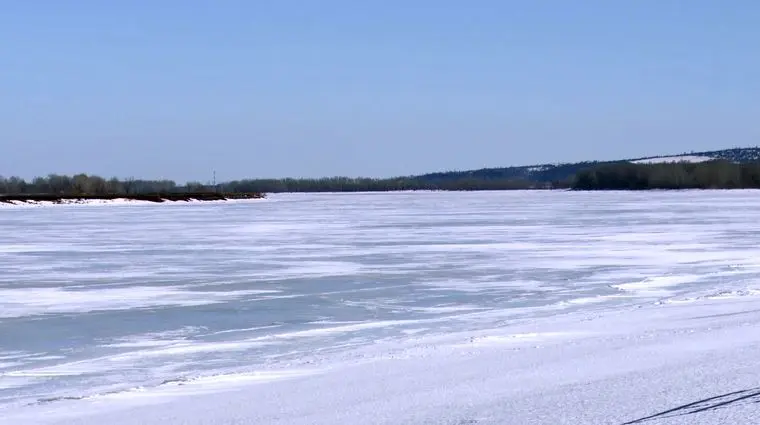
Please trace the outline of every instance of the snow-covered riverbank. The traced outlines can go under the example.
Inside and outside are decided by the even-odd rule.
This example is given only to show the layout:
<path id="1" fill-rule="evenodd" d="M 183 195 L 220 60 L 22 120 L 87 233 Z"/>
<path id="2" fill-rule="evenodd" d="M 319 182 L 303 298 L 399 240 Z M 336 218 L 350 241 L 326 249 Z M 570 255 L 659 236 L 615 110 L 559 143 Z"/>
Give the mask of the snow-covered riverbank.
<path id="1" fill-rule="evenodd" d="M 72 206 L 112 206 L 135 205 L 155 205 L 159 204 L 172 205 L 176 204 L 219 203 L 236 203 L 255 202 L 264 200 L 266 198 L 236 199 L 222 199 L 200 200 L 191 198 L 186 200 L 165 200 L 161 202 L 149 201 L 137 199 L 116 198 L 114 199 L 63 199 L 55 201 L 43 201 L 31 200 L 27 201 L 15 200 L 0 202 L 0 208 L 49 207 Z"/>
<path id="2" fill-rule="evenodd" d="M 760 369 L 756 368 L 760 352 L 760 297 L 748 292 L 613 309 L 581 311 L 487 331 L 414 339 L 396 344 L 367 347 L 335 360 L 287 373 L 221 377 L 185 387 L 174 386 L 69 402 L 47 408 L 38 406 L 0 420 L 4 424 L 116 425 L 284 424 L 295 425 L 342 424 L 753 424 L 760 413 Z"/>

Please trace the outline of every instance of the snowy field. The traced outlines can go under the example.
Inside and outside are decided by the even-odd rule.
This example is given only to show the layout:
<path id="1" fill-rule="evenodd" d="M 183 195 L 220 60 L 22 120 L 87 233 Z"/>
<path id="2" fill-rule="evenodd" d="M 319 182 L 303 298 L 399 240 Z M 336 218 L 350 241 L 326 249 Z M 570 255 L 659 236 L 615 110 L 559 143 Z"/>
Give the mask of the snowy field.
<path id="1" fill-rule="evenodd" d="M 448 424 L 756 424 L 760 412 L 760 224 L 754 211 L 760 207 L 759 191 L 595 192 L 536 191 L 525 192 L 272 195 L 266 200 L 227 203 L 15 206 L 0 209 L 0 424 L 26 425 L 41 424 Z"/>

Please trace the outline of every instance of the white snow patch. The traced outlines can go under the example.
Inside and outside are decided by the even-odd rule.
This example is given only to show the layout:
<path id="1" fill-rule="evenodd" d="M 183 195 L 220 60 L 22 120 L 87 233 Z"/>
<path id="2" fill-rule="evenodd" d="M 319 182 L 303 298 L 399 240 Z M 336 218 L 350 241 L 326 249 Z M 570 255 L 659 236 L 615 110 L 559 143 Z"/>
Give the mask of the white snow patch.
<path id="1" fill-rule="evenodd" d="M 5 207 L 41 207 L 64 206 L 70 206 L 77 205 L 86 206 L 90 205 L 94 206 L 101 205 L 110 205 L 114 206 L 123 205 L 155 205 L 156 203 L 148 201 L 124 199 L 122 198 L 118 198 L 114 199 L 63 199 L 58 202 L 48 201 L 18 201 L 0 202 L 0 208 Z"/>
<path id="2" fill-rule="evenodd" d="M 266 345 L 265 341 L 230 341 L 228 342 L 215 342 L 211 343 L 191 342 L 178 342 L 168 345 L 159 346 L 154 349 L 131 352 L 107 357 L 108 362 L 131 362 L 137 359 L 141 359 L 151 357 L 174 356 L 182 357 L 182 356 L 201 353 L 208 353 L 228 351 L 243 351 L 256 346 Z"/>
<path id="3" fill-rule="evenodd" d="M 0 318 L 5 318 L 57 313 L 86 312 L 104 310 L 118 310 L 164 306 L 197 306 L 217 303 L 262 293 L 256 290 L 236 291 L 189 291 L 174 287 L 131 286 L 131 287 L 94 289 L 90 290 L 68 290 L 59 287 L 43 288 L 0 288 Z"/>
<path id="4" fill-rule="evenodd" d="M 704 300 L 719 300 L 732 299 L 746 297 L 753 297 L 760 296 L 760 289 L 756 289 L 746 288 L 748 289 L 728 290 L 719 291 L 701 295 L 691 296 L 683 296 L 666 299 L 660 302 L 662 304 L 676 304 L 691 303 Z"/>
<path id="5" fill-rule="evenodd" d="M 171 205 L 204 204 L 227 203 L 244 203 L 262 201 L 267 198 L 234 199 L 218 200 L 201 200 L 189 198 L 187 201 L 183 200 L 158 202 L 120 198 L 113 199 L 63 199 L 57 202 L 49 201 L 22 201 L 14 200 L 6 202 L 0 202 L 0 208 L 37 207 L 54 207 L 91 206 L 116 206 L 137 205 L 148 206 Z"/>
<path id="6" fill-rule="evenodd" d="M 385 321 L 378 321 L 330 327 L 320 328 L 308 330 L 283 333 L 270 335 L 253 339 L 252 341 L 275 339 L 284 339 L 314 337 L 354 332 L 365 330 L 381 328 L 402 325 L 417 324 L 425 322 L 424 320 L 387 320 Z"/>
<path id="7" fill-rule="evenodd" d="M 694 275 L 675 275 L 673 276 L 660 276 L 648 277 L 640 281 L 628 283 L 612 285 L 612 287 L 623 291 L 627 291 L 643 293 L 652 292 L 665 292 L 663 288 L 667 288 L 687 283 L 692 283 L 701 280 L 704 276 Z"/>
<path id="8" fill-rule="evenodd" d="M 574 335 L 570 333 L 562 332 L 530 332 L 528 333 L 522 333 L 503 335 L 487 335 L 471 337 L 467 343 L 461 344 L 455 344 L 456 347 L 477 346 L 489 346 L 527 342 L 533 343 L 550 339 L 563 337 L 568 338 Z"/>
<path id="9" fill-rule="evenodd" d="M 602 303 L 613 299 L 628 298 L 631 296 L 629 295 L 597 295 L 599 296 L 582 297 L 560 302 L 560 305 L 584 305 Z"/>
<path id="10" fill-rule="evenodd" d="M 643 164 L 669 163 L 678 162 L 683 162 L 696 163 L 710 161 L 716 159 L 708 156 L 688 155 L 681 155 L 679 156 L 674 156 L 651 158 L 647 158 L 631 161 L 632 163 Z"/>

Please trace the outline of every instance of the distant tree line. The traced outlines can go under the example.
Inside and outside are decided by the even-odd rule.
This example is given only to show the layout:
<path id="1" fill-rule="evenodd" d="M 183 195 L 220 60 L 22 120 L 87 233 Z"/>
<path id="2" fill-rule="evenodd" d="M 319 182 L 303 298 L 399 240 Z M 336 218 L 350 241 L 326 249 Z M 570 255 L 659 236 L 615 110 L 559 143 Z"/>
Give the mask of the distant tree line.
<path id="1" fill-rule="evenodd" d="M 454 179 L 423 176 L 413 176 L 382 179 L 337 177 L 313 179 L 256 179 L 232 181 L 220 185 L 221 190 L 229 192 L 255 192 L 272 193 L 295 192 L 354 192 L 426 190 L 464 191 L 493 190 L 543 189 L 555 187 L 550 183 L 546 183 L 520 179 L 500 178 L 486 178 L 471 176 L 461 176 Z M 564 187 L 570 187 L 568 182 Z"/>
<path id="2" fill-rule="evenodd" d="M 395 191 L 412 190 L 435 190 L 458 191 L 540 189 L 572 188 L 578 190 L 630 190 L 665 189 L 760 188 L 760 163 L 738 164 L 722 160 L 697 163 L 677 163 L 637 164 L 628 162 L 600 163 L 578 171 L 571 168 L 575 175 L 553 174 L 555 180 L 547 181 L 535 180 L 500 171 L 446 172 L 415 176 L 380 179 L 339 177 L 311 179 L 250 179 L 225 182 L 214 186 L 197 182 L 191 182 L 181 185 L 171 180 L 157 180 L 105 178 L 84 174 L 70 176 L 53 174 L 28 181 L 18 177 L 0 178 L 0 194 L 11 195 L 34 195 L 97 196 L 216 192 L 231 193 L 333 192 Z"/>
<path id="3" fill-rule="evenodd" d="M 218 192 L 233 193 L 332 192 L 389 191 L 416 190 L 492 190 L 543 189 L 559 187 L 569 187 L 569 182 L 561 183 L 536 182 L 525 179 L 484 176 L 464 174 L 453 177 L 445 175 L 434 175 L 390 178 L 384 179 L 337 177 L 310 179 L 305 178 L 301 179 L 288 178 L 282 179 L 251 179 L 226 182 L 214 186 L 197 182 L 180 185 L 171 180 L 120 179 L 116 178 L 106 179 L 98 176 L 83 174 L 71 176 L 52 174 L 46 177 L 38 177 L 28 181 L 18 177 L 0 178 L 0 194 L 17 195 L 45 194 L 70 196 L 91 195 L 97 196 L 114 195 L 135 195 L 153 193 L 185 193 Z"/>
<path id="4" fill-rule="evenodd" d="M 659 189 L 723 189 L 760 188 L 760 163 L 751 163 L 739 164 L 723 160 L 696 163 L 679 162 L 675 163 L 639 164 L 625 162 L 606 164 L 580 171 L 576 175 L 572 184 L 572 188 L 578 190 L 636 190 Z"/>
<path id="5" fill-rule="evenodd" d="M 107 179 L 98 176 L 83 174 L 79 174 L 72 176 L 53 174 L 44 177 L 37 177 L 30 181 L 17 177 L 4 178 L 0 176 L 0 194 L 17 195 L 44 194 L 75 196 L 80 195 L 116 195 L 120 194 L 129 195 L 152 193 L 169 193 L 186 191 L 187 187 L 180 187 L 174 181 L 166 180 L 119 179 L 115 178 Z"/>

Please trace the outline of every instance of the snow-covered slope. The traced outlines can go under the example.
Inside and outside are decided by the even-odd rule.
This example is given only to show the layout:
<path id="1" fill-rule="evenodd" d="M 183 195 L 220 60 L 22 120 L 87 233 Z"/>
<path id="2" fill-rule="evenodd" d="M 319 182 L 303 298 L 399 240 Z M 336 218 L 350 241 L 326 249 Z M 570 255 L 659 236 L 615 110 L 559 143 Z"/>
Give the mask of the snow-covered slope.
<path id="1" fill-rule="evenodd" d="M 715 160 L 723 160 L 738 163 L 744 163 L 760 161 L 760 148 L 756 147 L 749 148 L 736 148 L 712 151 L 696 152 L 685 153 L 679 155 L 657 156 L 629 159 L 628 161 L 634 163 L 657 163 L 680 162 L 690 162 L 694 163 Z"/>
<path id="2" fill-rule="evenodd" d="M 465 175 L 480 178 L 508 178 L 521 179 L 539 182 L 546 182 L 559 181 L 570 178 L 583 169 L 606 163 L 627 162 L 642 164 L 681 162 L 699 163 L 714 160 L 722 160 L 737 163 L 748 163 L 760 161 L 760 147 L 752 147 L 748 148 L 736 148 L 712 151 L 690 152 L 678 154 L 631 158 L 619 160 L 591 161 L 572 163 L 536 164 L 525 166 L 515 166 L 499 168 L 488 168 L 477 170 L 433 174 L 422 176 L 438 179 L 447 177 L 454 178 L 459 178 Z"/>
<path id="3" fill-rule="evenodd" d="M 640 159 L 631 161 L 632 163 L 643 164 L 668 163 L 677 162 L 685 162 L 696 163 L 708 161 L 716 159 L 710 156 L 694 155 L 682 155 L 678 156 L 659 157 Z"/>

